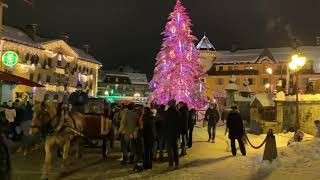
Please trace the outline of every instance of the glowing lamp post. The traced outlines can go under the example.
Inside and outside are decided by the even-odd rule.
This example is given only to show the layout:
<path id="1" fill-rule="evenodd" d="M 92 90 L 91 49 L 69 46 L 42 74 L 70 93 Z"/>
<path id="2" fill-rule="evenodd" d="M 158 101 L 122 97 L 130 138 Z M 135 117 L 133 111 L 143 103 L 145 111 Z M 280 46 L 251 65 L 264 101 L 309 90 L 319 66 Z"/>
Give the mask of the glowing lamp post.
<path id="1" fill-rule="evenodd" d="M 295 127 L 297 131 L 300 127 L 299 116 L 299 84 L 298 86 L 299 80 L 299 72 L 305 64 L 306 62 L 306 58 L 298 55 L 294 55 L 292 56 L 292 60 L 289 64 L 289 68 L 293 71 L 295 72 L 296 76 L 296 83 L 295 81 L 296 87 L 296 116 Z"/>

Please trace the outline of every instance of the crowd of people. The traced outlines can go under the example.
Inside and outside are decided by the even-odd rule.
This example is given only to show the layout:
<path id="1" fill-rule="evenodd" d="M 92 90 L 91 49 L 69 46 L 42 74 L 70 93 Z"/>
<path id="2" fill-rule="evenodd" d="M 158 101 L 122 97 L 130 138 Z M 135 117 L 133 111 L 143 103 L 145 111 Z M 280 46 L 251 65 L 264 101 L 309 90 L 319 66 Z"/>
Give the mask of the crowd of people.
<path id="1" fill-rule="evenodd" d="M 134 168 L 134 172 L 140 172 L 146 169 L 152 169 L 153 161 L 165 161 L 165 151 L 169 162 L 169 168 L 174 169 L 179 167 L 179 150 L 180 148 L 180 156 L 184 156 L 188 153 L 186 149 L 192 147 L 192 134 L 194 126 L 196 122 L 196 111 L 193 109 L 189 110 L 188 105 L 180 101 L 178 104 L 172 99 L 167 106 L 163 105 L 157 105 L 144 106 L 131 103 L 127 105 L 113 107 L 110 116 L 114 124 L 116 133 L 120 140 L 121 144 L 121 150 L 123 155 L 122 164 L 136 164 Z M 180 146 L 178 149 L 178 140 L 180 140 Z"/>
<path id="2" fill-rule="evenodd" d="M 32 117 L 33 114 L 32 105 L 29 101 L 21 101 L 18 99 L 13 102 L 12 101 L 4 102 L 0 107 L 0 120 L 1 134 L 4 133 L 7 138 L 15 141 L 21 139 L 23 135 L 27 135 L 28 133 L 28 129 L 31 125 Z"/>

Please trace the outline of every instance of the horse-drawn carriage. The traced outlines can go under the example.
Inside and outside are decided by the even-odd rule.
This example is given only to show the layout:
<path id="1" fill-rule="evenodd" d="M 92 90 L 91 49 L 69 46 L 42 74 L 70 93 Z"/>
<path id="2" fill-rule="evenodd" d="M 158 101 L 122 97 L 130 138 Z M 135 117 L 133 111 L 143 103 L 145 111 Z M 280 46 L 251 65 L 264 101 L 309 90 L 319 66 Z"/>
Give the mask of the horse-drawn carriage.
<path id="1" fill-rule="evenodd" d="M 56 102 L 36 103 L 34 106 L 34 116 L 32 120 L 31 134 L 35 134 L 38 132 L 52 132 L 46 137 L 45 148 L 46 154 L 43 171 L 43 179 L 47 179 L 52 162 L 52 157 L 55 147 L 59 147 L 63 149 L 63 164 L 65 164 L 68 157 L 71 143 L 75 143 L 77 157 L 81 157 L 81 151 L 83 144 L 83 140 L 91 143 L 102 140 L 102 153 L 103 157 L 106 157 L 108 150 L 108 142 L 112 128 L 112 121 L 104 116 L 105 103 L 103 99 L 89 98 L 85 105 L 84 112 L 75 112 L 69 111 L 69 109 Z"/>

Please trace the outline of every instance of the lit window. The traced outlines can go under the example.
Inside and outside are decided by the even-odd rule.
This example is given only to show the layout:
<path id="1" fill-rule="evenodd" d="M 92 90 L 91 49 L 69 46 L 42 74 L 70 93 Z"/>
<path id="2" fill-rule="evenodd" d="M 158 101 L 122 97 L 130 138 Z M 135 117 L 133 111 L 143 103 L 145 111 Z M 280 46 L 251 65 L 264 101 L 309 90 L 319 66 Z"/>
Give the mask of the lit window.
<path id="1" fill-rule="evenodd" d="M 261 85 L 265 85 L 265 84 L 269 83 L 269 79 L 267 78 L 263 78 L 261 82 Z"/>
<path id="2" fill-rule="evenodd" d="M 240 83 L 240 79 L 238 77 L 236 80 L 236 84 L 239 85 Z"/>
<path id="3" fill-rule="evenodd" d="M 219 85 L 224 85 L 224 79 L 220 78 L 216 80 L 216 84 Z"/>
<path id="4" fill-rule="evenodd" d="M 234 66 L 234 70 L 239 70 L 239 66 Z"/>
<path id="5" fill-rule="evenodd" d="M 217 69 L 219 71 L 223 71 L 223 66 L 218 66 Z"/>
<path id="6" fill-rule="evenodd" d="M 248 78 L 249 84 L 250 85 L 255 85 L 255 79 L 253 78 Z"/>
<path id="7" fill-rule="evenodd" d="M 233 70 L 233 66 L 228 66 L 228 70 L 230 71 Z"/>

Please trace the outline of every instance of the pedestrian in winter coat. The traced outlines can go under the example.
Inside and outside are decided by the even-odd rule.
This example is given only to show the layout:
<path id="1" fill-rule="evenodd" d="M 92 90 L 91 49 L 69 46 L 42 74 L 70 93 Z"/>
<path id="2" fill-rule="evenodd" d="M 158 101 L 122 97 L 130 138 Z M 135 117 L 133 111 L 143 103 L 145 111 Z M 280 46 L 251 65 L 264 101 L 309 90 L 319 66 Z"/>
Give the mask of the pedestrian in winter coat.
<path id="1" fill-rule="evenodd" d="M 9 123 L 9 128 L 8 137 L 10 138 L 14 138 L 16 134 L 15 131 L 15 124 L 16 112 L 15 108 L 12 107 L 13 105 L 12 101 L 8 101 L 7 106 L 5 108 L 5 115 L 6 119 Z"/>
<path id="2" fill-rule="evenodd" d="M 216 142 L 215 141 L 216 128 L 216 124 L 217 124 L 220 118 L 220 114 L 218 108 L 216 104 L 210 104 L 210 106 L 207 110 L 205 114 L 205 120 L 208 121 L 208 134 L 209 138 L 208 141 L 209 143 L 212 139 L 212 143 Z"/>
<path id="3" fill-rule="evenodd" d="M 196 111 L 195 109 L 191 109 L 189 113 L 188 124 L 188 148 L 191 148 L 192 146 L 192 145 L 193 129 L 196 123 Z"/>
<path id="4" fill-rule="evenodd" d="M 124 110 L 125 115 L 123 117 L 122 115 L 121 123 L 119 131 L 123 136 L 123 149 L 122 147 L 123 155 L 123 163 L 125 163 L 128 159 L 128 157 L 131 163 L 132 163 L 134 159 L 136 147 L 136 141 L 138 134 L 138 111 L 137 113 L 134 109 L 134 105 L 133 104 L 129 104 L 128 106 L 128 110 Z M 129 155 L 129 151 L 130 153 L 130 158 Z"/>
<path id="5" fill-rule="evenodd" d="M 188 125 L 189 111 L 187 105 L 187 104 L 181 102 L 180 105 L 180 110 L 179 108 L 180 114 L 180 125 L 179 129 L 181 138 L 181 156 L 185 156 L 186 154 L 187 137 L 188 129 Z"/>
<path id="6" fill-rule="evenodd" d="M 244 128 L 242 120 L 240 114 L 237 109 L 237 106 L 233 106 L 230 108 L 232 108 L 231 112 L 228 114 L 227 121 L 227 127 L 229 130 L 229 138 L 231 141 L 231 146 L 232 154 L 235 156 L 237 152 L 235 145 L 235 140 L 237 140 L 238 141 L 241 153 L 245 156 L 246 154 L 246 152 L 243 140 L 244 132 Z"/>
<path id="7" fill-rule="evenodd" d="M 153 154 L 155 138 L 156 138 L 155 120 L 153 114 L 153 113 L 149 107 L 145 107 L 144 109 L 143 120 L 143 129 L 144 147 L 144 169 L 152 169 Z"/>
<path id="8" fill-rule="evenodd" d="M 180 116 L 179 112 L 176 108 L 176 101 L 174 100 L 170 100 L 168 104 L 169 106 L 168 110 L 166 112 L 165 125 L 165 129 L 166 135 L 165 135 L 167 146 L 167 151 L 169 159 L 169 166 L 170 170 L 175 164 L 175 168 L 178 168 L 179 163 L 178 148 L 177 142 L 179 135 L 179 120 Z"/>
<path id="9" fill-rule="evenodd" d="M 165 111 L 165 106 L 163 105 L 161 105 L 158 110 L 156 118 L 156 132 L 157 136 L 154 149 L 154 159 L 156 159 L 157 155 L 157 150 L 159 147 L 159 160 L 162 161 L 163 161 L 163 153 L 165 146 L 165 132 L 164 125 L 166 112 Z"/>

